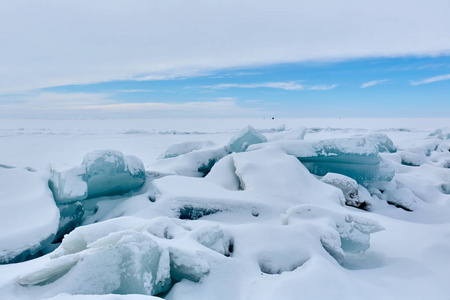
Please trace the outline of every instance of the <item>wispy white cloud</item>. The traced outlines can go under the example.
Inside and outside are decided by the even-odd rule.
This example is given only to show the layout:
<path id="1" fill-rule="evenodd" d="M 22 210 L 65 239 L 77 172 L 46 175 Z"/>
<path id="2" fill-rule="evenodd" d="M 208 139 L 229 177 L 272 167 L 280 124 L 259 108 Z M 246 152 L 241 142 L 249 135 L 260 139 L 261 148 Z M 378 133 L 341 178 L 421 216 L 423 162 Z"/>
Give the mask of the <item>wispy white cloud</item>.
<path id="1" fill-rule="evenodd" d="M 440 81 L 449 80 L 450 80 L 450 74 L 445 74 L 447 75 L 443 75 L 427 78 L 419 81 L 415 81 L 411 82 L 411 85 L 415 86 L 418 85 L 427 84 Z"/>
<path id="2" fill-rule="evenodd" d="M 166 103 L 162 101 L 139 103 L 123 103 L 112 99 L 110 94 L 96 93 L 47 93 L 30 94 L 18 96 L 14 98 L 9 97 L 5 99 L 0 98 L 0 116 L 43 117 L 88 117 L 92 116 L 99 117 L 118 117 L 123 116 L 132 117 L 136 116 L 143 117 L 168 117 L 172 116 L 183 117 L 190 117 L 194 116 L 205 117 L 217 116 L 222 117 L 251 116 L 257 116 L 264 112 L 261 108 L 257 107 L 249 108 L 240 107 L 238 99 L 231 97 L 226 97 L 212 98 L 209 100 L 189 101 L 178 103 Z"/>
<path id="3" fill-rule="evenodd" d="M 361 86 L 361 88 L 366 88 L 370 87 L 384 83 L 388 81 L 387 79 L 382 79 L 384 80 L 375 80 L 364 83 Z"/>
<path id="4" fill-rule="evenodd" d="M 219 5 L 205 5 L 203 0 L 179 1 L 175 7 L 170 1 L 59 1 L 50 9 L 44 5 L 39 6 L 32 0 L 8 1 L 8 9 L 0 10 L 0 28 L 11 28 L 1 32 L 0 67 L 0 92 L 15 92 L 54 86 L 84 84 L 122 80 L 156 80 L 182 78 L 188 76 L 199 76 L 216 71 L 284 63 L 315 61 L 332 61 L 355 58 L 415 55 L 429 55 L 449 53 L 450 45 L 450 19 L 448 15 L 448 0 L 435 0 L 432 5 L 426 1 L 414 1 L 408 5 L 389 0 L 367 1 L 350 0 L 344 3 L 332 0 L 300 1 L 284 0 L 275 1 L 263 0 L 246 0 L 244 4 L 237 0 L 224 1 Z"/>
<path id="5" fill-rule="evenodd" d="M 262 83 L 240 84 L 235 83 L 229 84 L 223 84 L 204 86 L 204 88 L 215 89 L 241 88 L 270 88 L 287 90 L 291 91 L 314 90 L 328 90 L 336 88 L 337 86 L 336 84 L 330 85 L 324 85 L 312 86 L 301 84 L 301 81 L 291 81 L 287 82 L 268 82 Z"/>

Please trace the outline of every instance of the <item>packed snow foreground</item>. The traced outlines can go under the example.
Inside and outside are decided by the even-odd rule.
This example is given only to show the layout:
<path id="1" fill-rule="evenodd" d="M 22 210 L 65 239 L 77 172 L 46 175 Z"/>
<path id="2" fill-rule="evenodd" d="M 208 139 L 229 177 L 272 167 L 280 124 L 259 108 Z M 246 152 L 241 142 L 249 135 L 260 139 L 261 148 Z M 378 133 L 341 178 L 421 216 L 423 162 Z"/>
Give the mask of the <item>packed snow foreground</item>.
<path id="1" fill-rule="evenodd" d="M 399 150 L 386 134 L 370 133 L 331 139 L 304 140 L 307 128 L 281 130 L 269 138 L 250 126 L 237 133 L 226 145 L 218 145 L 210 141 L 188 142 L 172 145 L 154 162 L 146 168 L 139 158 L 112 150 L 102 150 L 88 153 L 80 165 L 64 170 L 32 170 L 0 165 L 0 259 L 2 276 L 0 299 L 93 299 L 143 299 L 326 299 L 448 299 L 450 271 L 450 143 L 449 136 L 440 130 Z"/>

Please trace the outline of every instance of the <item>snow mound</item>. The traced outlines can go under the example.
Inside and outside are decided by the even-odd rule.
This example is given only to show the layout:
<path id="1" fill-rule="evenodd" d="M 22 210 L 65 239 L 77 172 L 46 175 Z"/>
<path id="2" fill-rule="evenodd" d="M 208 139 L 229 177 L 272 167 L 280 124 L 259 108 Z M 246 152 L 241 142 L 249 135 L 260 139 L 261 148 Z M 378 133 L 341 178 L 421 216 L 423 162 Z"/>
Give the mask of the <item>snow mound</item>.
<path id="1" fill-rule="evenodd" d="M 345 257 L 345 253 L 356 253 L 366 251 L 370 246 L 370 234 L 375 233 L 384 229 L 378 222 L 362 217 L 322 207 L 311 205 L 298 205 L 287 210 L 283 217 L 283 223 L 286 225 L 294 224 L 306 220 L 315 220 L 334 229 L 337 235 L 329 231 L 322 232 L 321 240 L 323 247 L 335 258 L 341 262 Z"/>
<path id="2" fill-rule="evenodd" d="M 58 229 L 59 217 L 58 209 L 54 202 L 51 192 L 44 176 L 38 172 L 31 172 L 17 168 L 0 168 L 0 206 L 0 253 L 0 263 L 10 263 L 22 261 L 30 258 L 52 242 Z"/>
<path id="3" fill-rule="evenodd" d="M 365 138 L 370 140 L 371 141 L 377 146 L 380 153 L 385 152 L 390 153 L 394 153 L 397 151 L 397 147 L 395 146 L 393 142 L 386 134 L 378 133 L 374 133 L 372 134 L 366 135 L 364 136 Z"/>
<path id="4" fill-rule="evenodd" d="M 229 148 L 225 146 L 215 146 L 215 144 L 209 143 L 195 143 L 194 145 L 186 144 L 181 144 L 177 145 L 171 149 L 165 150 L 170 152 L 173 156 L 157 160 L 157 161 L 148 167 L 153 171 L 168 174 L 174 174 L 195 177 L 203 177 L 208 174 L 215 163 L 225 156 L 229 154 Z M 198 146 L 200 149 L 194 149 Z"/>
<path id="5" fill-rule="evenodd" d="M 175 157 L 192 152 L 192 151 L 199 150 L 203 148 L 210 148 L 216 145 L 213 142 L 209 141 L 194 141 L 192 142 L 186 142 L 172 145 L 167 148 L 163 155 L 161 155 L 161 158 L 170 158 Z"/>

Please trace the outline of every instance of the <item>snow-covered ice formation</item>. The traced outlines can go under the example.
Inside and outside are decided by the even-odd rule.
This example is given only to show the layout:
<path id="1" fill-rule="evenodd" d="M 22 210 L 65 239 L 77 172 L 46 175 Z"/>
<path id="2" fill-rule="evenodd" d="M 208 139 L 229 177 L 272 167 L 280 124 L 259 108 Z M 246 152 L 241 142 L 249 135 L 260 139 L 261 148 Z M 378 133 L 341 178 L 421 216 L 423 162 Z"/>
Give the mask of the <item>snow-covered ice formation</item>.
<path id="1" fill-rule="evenodd" d="M 0 266 L 0 299 L 82 299 L 216 299 L 220 300 L 237 299 L 316 299 L 448 299 L 450 235 L 450 145 L 442 130 L 431 136 L 432 131 L 376 126 L 372 129 L 302 126 L 303 120 L 290 124 L 247 127 L 235 135 L 236 121 L 232 120 L 228 129 L 211 126 L 212 133 L 204 128 L 174 128 L 120 127 L 113 139 L 109 128 L 98 138 L 108 148 L 117 148 L 125 153 L 137 151 L 147 166 L 139 159 L 114 150 L 92 151 L 94 139 L 90 137 L 71 155 L 43 144 L 51 159 L 60 160 L 50 172 L 33 164 L 13 160 L 0 149 L 0 215 L 0 245 L 4 260 Z M 78 167 L 76 162 L 84 153 L 88 153 Z M 200 131 L 205 141 L 198 141 Z M 71 138 L 80 138 L 77 131 Z M 49 139 L 59 139 L 55 133 Z"/>
<path id="2" fill-rule="evenodd" d="M 59 220 L 59 214 L 58 209 L 53 199 L 52 194 L 46 183 L 46 179 L 45 175 L 38 172 L 32 172 L 18 168 L 0 168 L 0 263 L 8 263 L 19 262 L 31 257 L 51 243 L 57 232 Z"/>
<path id="3" fill-rule="evenodd" d="M 371 204 L 368 199 L 363 199 L 359 194 L 358 188 L 358 183 L 353 179 L 343 175 L 330 172 L 323 176 L 321 180 L 326 183 L 336 187 L 342 191 L 344 195 L 346 201 L 346 205 L 352 206 L 366 210 L 370 210 Z"/>
<path id="4" fill-rule="evenodd" d="M 144 166 L 141 160 L 134 156 L 124 156 L 121 152 L 112 150 L 99 150 L 88 153 L 84 158 L 81 166 L 77 167 L 61 172 L 53 171 L 53 175 L 50 179 L 49 184 L 58 203 L 71 203 L 89 198 L 123 194 L 139 188 L 145 182 L 145 173 Z"/>

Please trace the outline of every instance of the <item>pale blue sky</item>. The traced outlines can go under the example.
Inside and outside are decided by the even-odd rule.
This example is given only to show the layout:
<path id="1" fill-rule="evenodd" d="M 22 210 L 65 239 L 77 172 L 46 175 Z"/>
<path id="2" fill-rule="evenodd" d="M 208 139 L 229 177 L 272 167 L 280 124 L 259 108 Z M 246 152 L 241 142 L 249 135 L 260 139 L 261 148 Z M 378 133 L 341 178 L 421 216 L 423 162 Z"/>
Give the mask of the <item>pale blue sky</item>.
<path id="1" fill-rule="evenodd" d="M 344 3 L 330 0 L 306 1 L 281 0 L 276 2 L 257 0 L 217 2 L 213 4 L 205 0 L 181 1 L 106 1 L 57 1 L 0 3 L 0 67 L 0 117 L 210 117 L 448 117 L 450 107 L 450 2 L 445 0 L 417 1 L 364 1 L 350 0 Z"/>

